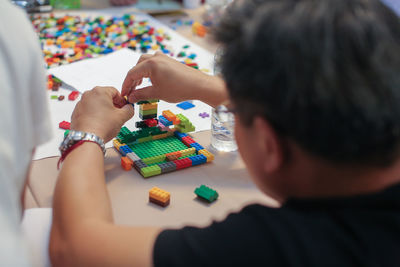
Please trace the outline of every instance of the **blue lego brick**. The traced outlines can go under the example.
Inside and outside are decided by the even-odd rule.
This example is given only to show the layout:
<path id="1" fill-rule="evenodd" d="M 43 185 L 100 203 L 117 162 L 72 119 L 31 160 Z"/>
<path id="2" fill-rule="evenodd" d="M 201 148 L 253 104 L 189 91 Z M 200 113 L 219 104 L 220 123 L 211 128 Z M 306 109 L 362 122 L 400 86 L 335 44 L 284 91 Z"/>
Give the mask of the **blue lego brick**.
<path id="1" fill-rule="evenodd" d="M 178 107 L 184 110 L 187 110 L 192 108 L 196 106 L 195 105 L 187 101 L 183 101 L 185 102 L 182 102 L 178 104 L 177 103 L 177 107 Z"/>
<path id="2" fill-rule="evenodd" d="M 193 143 L 189 145 L 191 146 L 189 147 L 194 147 L 196 150 L 197 151 L 204 149 L 204 147 L 197 143 Z"/>
<path id="3" fill-rule="evenodd" d="M 201 154 L 199 155 L 197 155 L 189 157 L 189 158 L 192 162 L 192 166 L 199 165 L 207 162 L 207 157 Z"/>
<path id="4" fill-rule="evenodd" d="M 126 146 L 121 146 L 119 149 L 120 153 L 122 154 L 120 155 L 127 156 L 125 155 L 132 152 L 132 151 L 129 146 L 125 145 Z"/>
<path id="5" fill-rule="evenodd" d="M 179 140 L 182 140 L 182 138 L 188 136 L 186 133 L 182 133 L 178 131 L 175 131 L 174 134 Z"/>
<path id="6" fill-rule="evenodd" d="M 161 114 L 159 117 L 159 122 L 160 122 L 165 126 L 167 127 L 172 125 L 174 124 L 163 116 Z"/>

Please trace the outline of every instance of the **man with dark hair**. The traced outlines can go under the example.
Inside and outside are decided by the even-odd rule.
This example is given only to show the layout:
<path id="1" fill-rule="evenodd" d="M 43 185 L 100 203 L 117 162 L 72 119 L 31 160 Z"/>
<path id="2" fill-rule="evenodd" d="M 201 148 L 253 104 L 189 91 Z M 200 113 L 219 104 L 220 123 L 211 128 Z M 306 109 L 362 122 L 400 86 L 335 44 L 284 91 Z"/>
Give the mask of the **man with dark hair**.
<path id="1" fill-rule="evenodd" d="M 92 265 L 189 266 L 205 265 L 334 266 L 400 266 L 400 151 L 400 20 L 390 9 L 377 0 L 241 0 L 229 7 L 215 32 L 216 37 L 224 49 L 221 64 L 224 81 L 216 77 L 208 76 L 160 54 L 143 56 L 139 62 L 128 74 L 123 86 L 122 95 L 128 95 L 130 102 L 153 98 L 174 102 L 186 99 L 198 99 L 215 106 L 229 97 L 236 121 L 235 132 L 240 153 L 258 187 L 267 194 L 281 201 L 283 205 L 277 209 L 256 205 L 247 206 L 243 210 L 205 228 L 186 227 L 179 230 L 164 230 L 155 228 L 122 227 L 114 225 L 104 180 L 103 155 L 96 144 L 85 143 L 72 151 L 66 159 L 59 178 L 54 201 L 54 218 L 50 248 L 53 263 Z M 116 134 L 122 123 L 130 117 L 128 104 L 121 109 L 122 97 L 114 88 L 97 88 L 83 96 L 72 117 L 72 129 L 94 133 L 107 142 Z M 134 90 L 144 77 L 151 77 L 152 86 L 139 90 Z M 110 122 L 110 126 L 98 123 L 105 120 Z M 95 246 L 100 242 L 108 246 Z"/>

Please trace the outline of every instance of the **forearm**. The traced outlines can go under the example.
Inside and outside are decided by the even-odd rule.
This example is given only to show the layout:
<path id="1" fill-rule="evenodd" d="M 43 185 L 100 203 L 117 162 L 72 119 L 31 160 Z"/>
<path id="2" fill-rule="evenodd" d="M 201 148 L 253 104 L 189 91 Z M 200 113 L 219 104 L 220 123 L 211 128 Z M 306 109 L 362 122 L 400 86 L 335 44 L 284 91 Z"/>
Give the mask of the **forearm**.
<path id="1" fill-rule="evenodd" d="M 67 157 L 60 172 L 54 196 L 53 206 L 54 208 L 54 226 L 59 231 L 67 236 L 73 236 L 78 227 L 84 220 L 93 219 L 100 221 L 113 223 L 111 207 L 105 183 L 104 166 L 104 158 L 101 150 L 98 145 L 94 143 L 86 142 L 72 151 Z"/>

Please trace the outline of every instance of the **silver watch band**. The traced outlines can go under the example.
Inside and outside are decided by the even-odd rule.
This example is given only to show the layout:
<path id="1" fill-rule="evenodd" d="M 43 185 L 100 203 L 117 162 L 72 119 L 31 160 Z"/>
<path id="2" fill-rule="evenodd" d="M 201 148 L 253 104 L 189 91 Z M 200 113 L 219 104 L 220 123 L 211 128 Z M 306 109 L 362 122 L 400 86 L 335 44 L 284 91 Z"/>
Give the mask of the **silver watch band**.
<path id="1" fill-rule="evenodd" d="M 96 135 L 92 133 L 88 133 L 80 131 L 77 131 L 71 130 L 68 134 L 64 139 L 59 148 L 61 155 L 63 155 L 65 151 L 66 151 L 75 144 L 80 141 L 85 141 L 85 140 L 97 143 L 101 148 L 103 152 L 104 156 L 106 152 L 104 141 L 101 138 Z"/>

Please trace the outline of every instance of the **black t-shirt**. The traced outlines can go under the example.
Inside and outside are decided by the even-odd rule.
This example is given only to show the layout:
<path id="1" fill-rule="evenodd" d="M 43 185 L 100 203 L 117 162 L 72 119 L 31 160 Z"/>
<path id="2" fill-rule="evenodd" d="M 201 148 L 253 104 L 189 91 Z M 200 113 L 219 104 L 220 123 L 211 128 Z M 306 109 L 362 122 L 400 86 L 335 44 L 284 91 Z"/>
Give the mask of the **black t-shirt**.
<path id="1" fill-rule="evenodd" d="M 381 266 L 396 267 L 400 266 L 400 185 L 396 185 L 382 192 L 375 194 L 341 198 L 319 199 L 292 199 L 288 201 L 280 208 L 270 208 L 259 205 L 251 205 L 246 207 L 238 213 L 230 214 L 223 222 L 214 222 L 211 226 L 204 228 L 186 227 L 179 230 L 165 230 L 158 236 L 154 247 L 153 258 L 155 266 L 302 266 L 306 267 L 315 266 L 336 266 L 340 267 L 351 266 Z"/>

